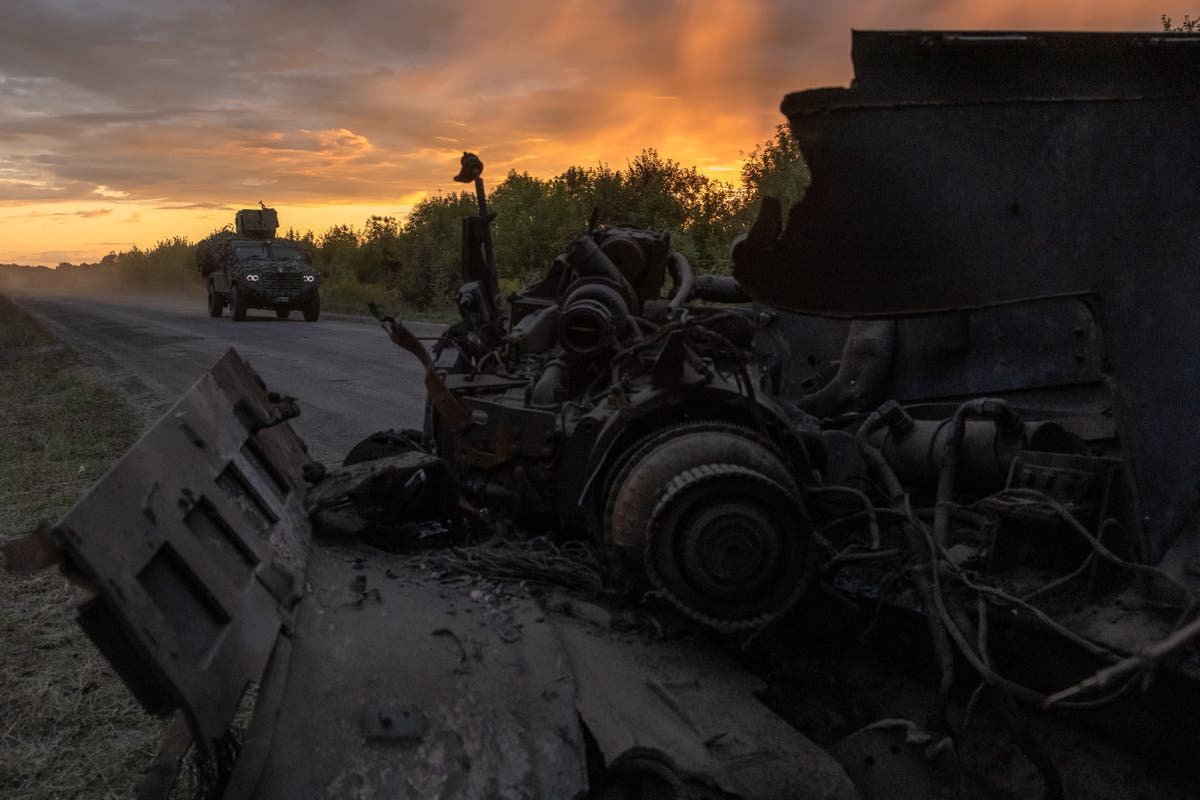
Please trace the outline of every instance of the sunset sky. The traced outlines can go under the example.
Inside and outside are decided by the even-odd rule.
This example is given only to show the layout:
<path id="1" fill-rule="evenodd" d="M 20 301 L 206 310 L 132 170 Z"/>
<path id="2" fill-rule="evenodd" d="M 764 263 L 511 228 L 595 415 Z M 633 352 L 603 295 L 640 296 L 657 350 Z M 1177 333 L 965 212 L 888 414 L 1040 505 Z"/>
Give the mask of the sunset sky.
<path id="1" fill-rule="evenodd" d="M 777 106 L 788 90 L 849 83 L 851 28 L 1155 30 L 1163 12 L 1180 18 L 1200 6 L 1108 0 L 905 0 L 839 3 L 825 0 L 670 2 L 666 0 L 524 0 L 490 3 L 416 0 L 0 0 L 0 263 L 50 264 L 97 260 L 105 253 L 181 234 L 195 240 L 232 220 L 232 210 L 265 201 L 279 209 L 283 226 L 320 232 L 334 224 L 360 225 L 372 214 L 401 216 L 423 195 L 456 189 L 449 179 L 464 148 L 480 153 L 493 184 L 512 168 L 548 178 L 571 165 L 623 165 L 646 146 L 716 177 L 737 181 L 739 159 L 783 120 Z"/>

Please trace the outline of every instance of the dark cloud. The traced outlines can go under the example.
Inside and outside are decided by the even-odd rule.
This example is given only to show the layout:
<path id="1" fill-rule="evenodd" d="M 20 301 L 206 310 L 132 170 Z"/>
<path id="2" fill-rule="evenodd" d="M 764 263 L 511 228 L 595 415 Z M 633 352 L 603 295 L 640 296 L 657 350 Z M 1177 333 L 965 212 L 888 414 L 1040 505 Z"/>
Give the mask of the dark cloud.
<path id="1" fill-rule="evenodd" d="M 816 0 L 608 0 L 537 0 L 533 2 L 446 4 L 436 0 L 179 0 L 167 4 L 150 0 L 4 0 L 0 17 L 0 205 L 109 196 L 171 209 L 229 209 L 269 191 L 273 202 L 333 203 L 388 202 L 440 187 L 462 148 L 480 149 L 493 175 L 514 167 L 545 173 L 601 159 L 618 164 L 649 145 L 682 159 L 731 161 L 771 134 L 784 93 L 809 86 L 847 83 L 851 27 L 873 27 L 1070 26 L 1155 28 L 1158 16 L 1131 2 L 987 1 L 968 5 L 941 0 L 897 0 L 839 4 Z"/>

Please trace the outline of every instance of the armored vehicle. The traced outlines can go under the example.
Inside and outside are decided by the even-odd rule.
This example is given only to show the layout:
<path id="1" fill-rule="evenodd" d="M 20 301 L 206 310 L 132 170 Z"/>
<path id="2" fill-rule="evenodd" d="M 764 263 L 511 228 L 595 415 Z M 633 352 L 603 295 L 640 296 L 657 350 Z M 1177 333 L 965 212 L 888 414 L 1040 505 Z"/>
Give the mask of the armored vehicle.
<path id="1" fill-rule="evenodd" d="M 260 209 L 244 209 L 236 212 L 234 231 L 221 231 L 200 242 L 197 248 L 197 266 L 205 281 L 210 317 L 220 317 L 227 306 L 235 322 L 245 320 L 248 309 L 273 309 L 279 318 L 286 319 L 293 310 L 301 310 L 305 321 L 317 321 L 320 313 L 319 282 L 302 243 L 274 236 L 279 225 L 277 211 L 264 206 Z"/>
<path id="2" fill-rule="evenodd" d="M 9 564 L 33 568 L 61 561 L 94 595 L 80 611 L 82 624 L 147 710 L 177 717 L 140 796 L 164 798 L 189 740 L 221 774 L 211 793 L 230 797 L 863 798 L 1196 797 L 1197 777 L 1200 693 L 1200 457 L 1193 403 L 1200 324 L 1193 215 L 1200 202 L 1199 42 L 1182 35 L 869 32 L 854 34 L 855 85 L 790 95 L 783 106 L 815 176 L 812 191 L 787 213 L 771 199 L 734 251 L 734 276 L 696 276 L 662 232 L 591 224 L 546 269 L 544 279 L 501 301 L 479 158 L 465 153 L 459 180 L 475 183 L 480 213 L 465 221 L 461 318 L 430 352 L 396 319 L 374 310 L 389 337 L 424 363 L 429 400 L 424 431 L 382 431 L 353 448 L 341 469 L 312 464 L 285 420 L 295 408 L 266 390 L 235 353 L 228 353 L 59 524 L 9 548 Z M 252 721 L 232 759 L 227 734 L 249 684 L 259 685 Z"/>

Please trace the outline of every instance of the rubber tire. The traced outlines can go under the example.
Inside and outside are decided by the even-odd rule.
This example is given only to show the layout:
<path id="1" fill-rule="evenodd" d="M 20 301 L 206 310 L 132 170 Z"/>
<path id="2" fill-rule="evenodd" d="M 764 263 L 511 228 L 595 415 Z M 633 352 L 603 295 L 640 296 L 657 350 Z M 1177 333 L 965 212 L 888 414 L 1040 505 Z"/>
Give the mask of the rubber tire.
<path id="1" fill-rule="evenodd" d="M 231 288 L 230 295 L 230 300 L 231 316 L 234 321 L 243 321 L 246 319 L 248 307 L 245 297 L 239 289 L 238 285 L 234 284 Z"/>
<path id="2" fill-rule="evenodd" d="M 208 312 L 210 317 L 217 318 L 222 316 L 225 304 L 225 297 L 220 293 L 215 291 L 210 281 L 207 288 L 208 290 Z"/>
<path id="3" fill-rule="evenodd" d="M 291 311 L 291 309 L 275 309 L 276 317 L 279 319 L 284 320 L 288 319 Z"/>
<path id="4" fill-rule="evenodd" d="M 314 293 L 312 299 L 306 302 L 301 308 L 304 320 L 308 322 L 314 322 L 319 319 L 320 311 L 320 305 L 319 294 Z"/>

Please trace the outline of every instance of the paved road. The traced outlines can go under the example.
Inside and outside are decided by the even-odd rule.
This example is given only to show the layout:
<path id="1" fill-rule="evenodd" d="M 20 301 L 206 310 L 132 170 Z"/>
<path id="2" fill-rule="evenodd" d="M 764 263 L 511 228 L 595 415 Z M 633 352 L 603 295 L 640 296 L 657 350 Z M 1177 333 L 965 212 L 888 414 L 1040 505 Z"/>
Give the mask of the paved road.
<path id="1" fill-rule="evenodd" d="M 317 323 L 305 323 L 295 311 L 290 320 L 277 320 L 271 311 L 251 311 L 248 320 L 235 324 L 227 315 L 219 319 L 208 318 L 203 299 L 166 298 L 112 299 L 18 295 L 14 298 L 94 367 L 95 373 L 124 393 L 141 416 L 144 427 L 159 417 L 231 346 L 252 364 L 270 389 L 299 398 L 302 414 L 292 423 L 318 461 L 337 462 L 353 444 L 374 431 L 395 427 L 421 427 L 424 401 L 423 372 L 415 358 L 394 345 L 372 319 L 324 314 Z M 411 327 L 418 336 L 437 336 L 443 326 L 415 323 Z"/>

